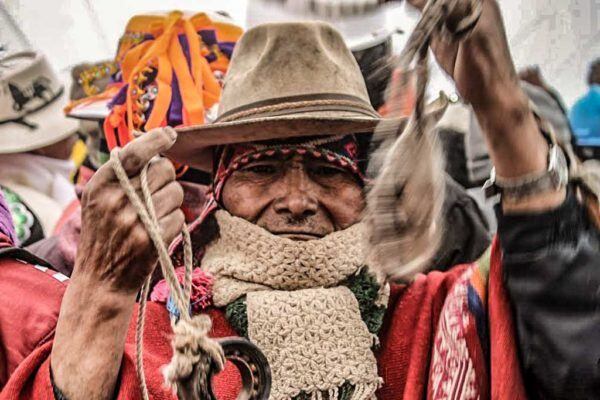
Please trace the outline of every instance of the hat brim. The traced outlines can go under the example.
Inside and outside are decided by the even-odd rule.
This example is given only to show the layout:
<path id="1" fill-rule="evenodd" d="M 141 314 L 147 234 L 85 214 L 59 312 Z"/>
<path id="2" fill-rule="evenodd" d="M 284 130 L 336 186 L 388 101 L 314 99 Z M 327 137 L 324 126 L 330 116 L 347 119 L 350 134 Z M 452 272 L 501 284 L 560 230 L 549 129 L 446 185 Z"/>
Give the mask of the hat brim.
<path id="1" fill-rule="evenodd" d="M 405 119 L 386 120 L 382 118 L 363 116 L 359 116 L 355 113 L 324 113 L 299 114 L 263 117 L 226 122 L 218 122 L 211 124 L 177 128 L 178 137 L 176 142 L 166 155 L 177 161 L 201 170 L 210 171 L 212 166 L 212 147 L 219 145 L 261 141 L 321 135 L 338 135 L 356 133 L 372 133 L 378 125 L 384 121 L 387 123 L 404 124 Z"/>
<path id="2" fill-rule="evenodd" d="M 112 99 L 101 99 L 79 104 L 72 108 L 66 115 L 67 117 L 80 120 L 96 121 L 100 121 L 107 117 L 110 113 L 110 110 L 108 106 L 111 100 Z"/>
<path id="3" fill-rule="evenodd" d="M 34 150 L 54 144 L 76 133 L 79 126 L 78 122 L 65 118 L 63 111 L 69 100 L 65 90 L 57 99 L 43 108 L 26 116 L 25 119 L 28 123 L 37 126 L 33 129 L 20 123 L 10 122 L 0 125 L 0 154 L 20 153 Z"/>
<path id="4" fill-rule="evenodd" d="M 408 121 L 408 117 L 394 118 L 371 117 L 352 112 L 313 112 L 307 113 L 260 117 L 227 122 L 218 122 L 210 124 L 177 128 L 178 137 L 176 142 L 166 155 L 179 162 L 204 171 L 211 172 L 212 166 L 212 147 L 219 145 L 311 136 L 372 133 L 377 129 L 383 130 L 394 129 L 401 132 Z M 441 93 L 438 98 L 426 106 L 425 117 L 437 121 L 441 118 L 448 105 L 448 98 Z"/>

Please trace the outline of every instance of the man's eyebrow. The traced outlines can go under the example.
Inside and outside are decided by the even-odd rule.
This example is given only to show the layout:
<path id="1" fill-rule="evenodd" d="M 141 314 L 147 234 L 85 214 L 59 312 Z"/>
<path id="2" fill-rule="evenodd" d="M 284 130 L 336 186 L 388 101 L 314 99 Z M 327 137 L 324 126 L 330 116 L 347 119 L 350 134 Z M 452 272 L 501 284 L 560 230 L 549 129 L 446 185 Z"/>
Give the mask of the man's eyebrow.
<path id="1" fill-rule="evenodd" d="M 308 163 L 317 164 L 321 166 L 326 166 L 346 171 L 346 169 L 341 166 L 328 161 L 316 158 L 309 158 L 304 160 L 308 162 Z"/>

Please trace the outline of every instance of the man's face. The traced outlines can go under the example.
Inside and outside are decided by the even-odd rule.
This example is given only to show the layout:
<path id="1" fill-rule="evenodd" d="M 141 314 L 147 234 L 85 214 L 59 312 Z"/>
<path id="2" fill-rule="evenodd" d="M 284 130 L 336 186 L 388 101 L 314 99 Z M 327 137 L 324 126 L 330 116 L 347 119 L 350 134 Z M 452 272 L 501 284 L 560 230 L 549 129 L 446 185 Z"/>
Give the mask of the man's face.
<path id="1" fill-rule="evenodd" d="M 307 240 L 316 239 L 338 230 L 344 229 L 358 222 L 364 207 L 364 201 L 362 188 L 350 172 L 326 162 L 298 155 L 294 155 L 286 159 L 264 159 L 249 163 L 241 169 L 234 172 L 225 183 L 222 195 L 223 206 L 233 215 L 243 218 L 262 227 L 274 234 L 296 240 Z"/>

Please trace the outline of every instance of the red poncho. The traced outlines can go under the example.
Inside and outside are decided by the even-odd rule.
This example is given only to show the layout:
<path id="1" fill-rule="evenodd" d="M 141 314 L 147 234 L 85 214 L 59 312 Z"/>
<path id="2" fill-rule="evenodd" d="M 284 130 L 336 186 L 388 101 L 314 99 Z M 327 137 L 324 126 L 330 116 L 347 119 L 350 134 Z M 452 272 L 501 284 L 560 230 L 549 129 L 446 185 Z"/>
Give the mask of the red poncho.
<path id="1" fill-rule="evenodd" d="M 385 382 L 377 397 L 383 400 L 412 399 L 525 399 L 525 394 L 518 363 L 514 332 L 507 295 L 502 285 L 499 248 L 495 242 L 489 279 L 474 265 L 457 266 L 447 272 L 434 272 L 419 276 L 411 286 L 393 286 L 388 309 L 380 336 L 381 345 L 377 353 L 379 373 Z M 9 259 L 0 259 L 0 292 L 4 294 L 0 310 L 0 384 L 5 386 L 0 394 L 0 399 L 54 399 L 49 368 L 54 331 L 63 294 L 68 282 L 52 271 Z M 169 315 L 163 304 L 148 302 L 144 342 L 145 369 L 151 399 L 175 399 L 173 395 L 164 387 L 160 367 L 168 363 L 171 356 Z M 140 399 L 140 392 L 135 367 L 135 314 L 128 332 L 119 379 L 118 399 Z M 215 378 L 214 389 L 219 399 L 235 400 L 239 386 L 239 378 L 235 368 L 230 366 Z M 208 309 L 213 321 L 212 337 L 236 336 L 220 309 Z"/>

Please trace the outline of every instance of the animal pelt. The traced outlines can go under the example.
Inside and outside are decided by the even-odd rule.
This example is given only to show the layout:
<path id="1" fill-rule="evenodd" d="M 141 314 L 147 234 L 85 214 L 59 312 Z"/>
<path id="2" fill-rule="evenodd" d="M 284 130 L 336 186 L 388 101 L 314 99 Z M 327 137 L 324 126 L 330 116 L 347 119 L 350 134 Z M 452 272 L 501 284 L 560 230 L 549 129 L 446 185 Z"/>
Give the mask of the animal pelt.
<path id="1" fill-rule="evenodd" d="M 401 135 L 396 134 L 398 127 L 390 126 L 380 126 L 375 136 L 380 142 L 378 149 L 373 153 L 369 169 L 370 174 L 377 175 L 369 188 L 365 218 L 369 228 L 369 264 L 380 265 L 385 274 L 395 280 L 410 281 L 416 273 L 421 272 L 428 267 L 438 248 L 443 230 L 441 219 L 444 192 L 443 156 L 432 130 L 432 126 L 437 114 L 426 116 L 425 134 L 416 134 L 414 125 L 415 121 L 411 119 Z"/>
<path id="2" fill-rule="evenodd" d="M 433 132 L 433 125 L 425 110 L 425 93 L 429 77 L 427 64 L 429 47 L 433 36 L 436 32 L 456 38 L 467 35 L 479 18 L 482 9 L 480 0 L 428 0 L 423 9 L 421 17 L 401 54 L 394 61 L 396 68 L 403 72 L 408 71 L 416 59 L 416 96 L 413 113 L 405 129 L 401 126 L 379 126 L 374 141 L 381 143 L 373 158 L 373 168 L 381 167 L 368 192 L 365 219 L 369 228 L 369 257 L 374 260 L 373 265 L 380 265 L 386 275 L 395 280 L 410 281 L 415 275 L 428 267 L 437 249 L 444 229 L 441 225 L 444 196 L 443 158 Z M 399 94 L 403 88 L 390 87 L 388 100 L 394 101 L 394 93 Z M 392 84 L 405 85 L 409 80 L 401 79 Z M 391 104 L 392 116 L 399 117 L 393 113 L 398 107 Z"/>

